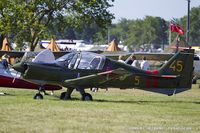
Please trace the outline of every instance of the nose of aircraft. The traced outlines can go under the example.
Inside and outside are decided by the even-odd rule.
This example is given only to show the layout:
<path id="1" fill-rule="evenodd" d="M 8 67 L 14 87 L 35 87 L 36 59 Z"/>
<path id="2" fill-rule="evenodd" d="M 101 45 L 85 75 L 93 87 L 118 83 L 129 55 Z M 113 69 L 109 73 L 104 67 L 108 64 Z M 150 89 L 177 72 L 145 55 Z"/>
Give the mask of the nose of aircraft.
<path id="1" fill-rule="evenodd" d="M 17 63 L 13 65 L 12 68 L 17 71 L 23 73 L 24 73 L 25 69 L 24 65 L 21 63 Z"/>

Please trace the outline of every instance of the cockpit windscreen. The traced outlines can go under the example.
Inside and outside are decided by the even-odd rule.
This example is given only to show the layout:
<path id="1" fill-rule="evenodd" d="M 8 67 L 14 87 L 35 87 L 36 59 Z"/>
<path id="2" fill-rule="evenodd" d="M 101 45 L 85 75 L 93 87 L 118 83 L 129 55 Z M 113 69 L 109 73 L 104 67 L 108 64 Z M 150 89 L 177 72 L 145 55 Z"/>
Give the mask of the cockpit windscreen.
<path id="1" fill-rule="evenodd" d="M 80 53 L 76 52 L 78 53 L 73 52 L 75 53 L 70 53 L 63 56 L 57 59 L 56 62 L 58 64 L 69 68 L 70 69 L 84 69 L 99 70 L 103 69 L 103 68 L 105 61 L 105 56 L 90 52 L 82 52 Z"/>

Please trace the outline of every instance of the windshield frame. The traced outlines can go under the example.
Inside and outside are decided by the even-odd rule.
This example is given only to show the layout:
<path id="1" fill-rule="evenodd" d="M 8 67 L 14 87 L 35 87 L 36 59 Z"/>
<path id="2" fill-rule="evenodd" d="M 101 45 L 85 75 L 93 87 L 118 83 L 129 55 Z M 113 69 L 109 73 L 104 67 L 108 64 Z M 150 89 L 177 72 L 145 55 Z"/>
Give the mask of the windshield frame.
<path id="1" fill-rule="evenodd" d="M 78 65 L 75 67 L 78 69 L 85 69 L 98 70 L 102 70 L 105 63 L 105 61 L 106 57 L 104 55 L 98 54 L 91 52 L 81 52 L 81 54 Z"/>
<path id="2" fill-rule="evenodd" d="M 98 54 L 91 52 L 73 52 L 69 53 L 57 59 L 56 59 L 55 63 L 61 66 L 67 67 L 69 69 L 83 69 L 83 70 L 85 69 L 90 70 L 88 69 L 93 70 L 102 70 L 104 66 L 106 58 L 104 55 Z"/>

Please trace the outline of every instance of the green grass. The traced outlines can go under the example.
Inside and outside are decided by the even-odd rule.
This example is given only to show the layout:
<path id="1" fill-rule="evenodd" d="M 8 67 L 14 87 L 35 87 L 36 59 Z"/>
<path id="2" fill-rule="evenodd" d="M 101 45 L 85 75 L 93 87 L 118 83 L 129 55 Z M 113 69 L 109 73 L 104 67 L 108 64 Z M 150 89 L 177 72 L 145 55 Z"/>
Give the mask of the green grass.
<path id="1" fill-rule="evenodd" d="M 197 85 L 194 85 L 192 89 L 186 92 L 169 97 L 168 96 L 137 90 L 129 90 L 109 89 L 109 91 L 101 90 L 96 93 L 90 92 L 93 96 L 94 101 L 90 102 L 79 101 L 80 97 L 78 92 L 74 92 L 72 96 L 76 98 L 70 101 L 60 101 L 58 97 L 61 91 L 56 92 L 54 96 L 45 96 L 43 100 L 34 100 L 33 97 L 36 91 L 26 90 L 21 90 L 1 88 L 0 90 L 9 94 L 11 94 L 6 96 L 0 96 L 0 133 L 7 133 L 13 132 L 18 133 L 27 133 L 25 132 L 41 133 L 45 132 L 50 133 L 81 133 L 85 132 L 94 133 L 107 133 L 114 132 L 112 133 L 152 132 L 167 132 L 175 133 L 186 132 L 184 133 L 193 132 L 195 133 L 200 131 L 200 89 L 198 89 Z"/>

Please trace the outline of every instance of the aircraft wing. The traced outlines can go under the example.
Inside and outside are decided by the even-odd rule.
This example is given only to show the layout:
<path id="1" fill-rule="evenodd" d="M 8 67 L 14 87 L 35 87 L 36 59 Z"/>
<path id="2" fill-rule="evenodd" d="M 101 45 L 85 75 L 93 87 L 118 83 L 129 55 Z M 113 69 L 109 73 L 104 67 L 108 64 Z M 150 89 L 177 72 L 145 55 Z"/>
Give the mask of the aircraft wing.
<path id="1" fill-rule="evenodd" d="M 56 59 L 68 53 L 70 53 L 70 51 L 60 51 L 58 52 L 53 52 L 54 55 Z"/>
<path id="2" fill-rule="evenodd" d="M 22 58 L 25 53 L 25 51 L 0 51 L 0 57 L 4 55 L 5 54 L 9 55 L 11 57 L 15 57 L 13 58 L 19 57 L 20 58 L 21 56 Z M 62 56 L 70 52 L 68 51 L 63 51 L 59 52 L 53 52 L 54 56 L 57 58 Z M 32 52 L 37 54 L 40 52 Z"/>
<path id="3" fill-rule="evenodd" d="M 137 60 L 143 60 L 141 59 L 145 56 L 147 59 L 148 60 L 163 61 L 169 60 L 174 54 L 172 53 L 134 53 L 133 55 L 135 56 Z"/>
<path id="4" fill-rule="evenodd" d="M 13 58 L 11 57 L 15 58 L 18 57 L 19 58 L 23 56 L 25 52 L 13 51 L 0 51 L 0 57 L 1 57 L 5 54 L 9 55 L 9 57 Z"/>
<path id="5" fill-rule="evenodd" d="M 142 60 L 142 58 L 144 55 L 147 59 L 148 60 L 165 61 L 170 59 L 174 54 L 170 53 L 133 53 L 132 55 L 136 56 L 137 61 L 138 60 Z M 129 57 L 130 57 L 131 53 L 119 51 L 115 52 L 104 51 L 106 52 L 102 52 L 100 53 L 106 56 L 106 57 L 111 58 L 117 60 L 120 55 L 124 58 L 122 59 L 125 60 Z M 0 51 L 0 57 L 4 55 L 5 54 L 9 55 L 9 56 L 14 58 L 19 57 L 17 58 L 23 57 L 23 56 L 25 52 L 23 51 Z M 53 52 L 53 53 L 55 57 L 56 58 L 60 57 L 70 52 L 68 51 L 63 51 L 61 52 Z M 34 53 L 38 54 L 40 52 L 34 52 Z"/>
<path id="6" fill-rule="evenodd" d="M 100 54 L 102 54 L 109 58 L 113 59 L 118 60 L 119 56 L 122 56 L 122 59 L 125 60 L 129 57 L 132 53 L 121 51 L 109 52 L 111 51 L 105 51 Z"/>
<path id="7" fill-rule="evenodd" d="M 115 59 L 117 60 L 120 55 L 124 57 L 123 58 L 124 60 L 132 54 L 130 53 L 129 53 L 121 51 L 114 52 L 104 51 L 106 52 L 98 51 L 90 51 L 92 52 L 105 55 L 106 57 L 110 58 Z M 9 55 L 11 58 L 14 58 L 19 57 L 17 58 L 23 57 L 23 55 L 27 52 L 23 51 L 0 51 L 0 57 L 1 57 L 5 54 Z M 54 55 L 56 59 L 66 54 L 72 52 L 70 51 L 61 51 L 59 52 L 53 52 Z M 34 52 L 33 53 L 37 54 L 40 52 Z"/>
<path id="8" fill-rule="evenodd" d="M 74 79 L 65 80 L 63 84 L 63 86 L 68 87 L 76 87 L 74 88 L 81 86 L 85 87 L 89 87 L 87 83 L 92 87 L 98 87 L 98 86 L 110 81 L 117 79 L 123 76 L 123 77 L 128 76 L 131 74 L 131 73 L 123 69 L 115 69 L 117 70 L 113 70 L 99 73 L 86 76 L 81 77 Z"/>

